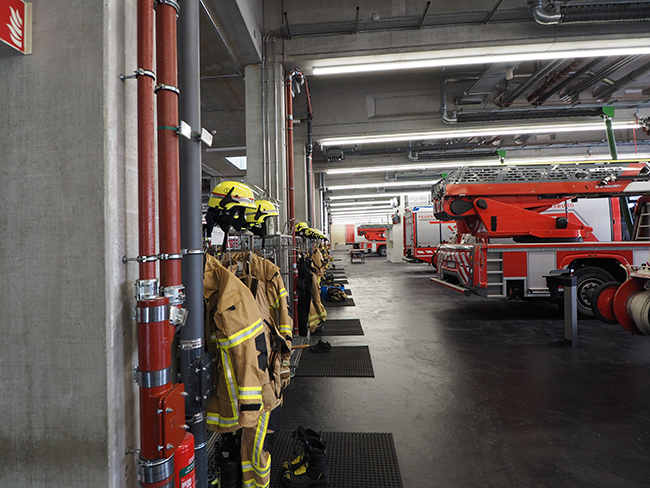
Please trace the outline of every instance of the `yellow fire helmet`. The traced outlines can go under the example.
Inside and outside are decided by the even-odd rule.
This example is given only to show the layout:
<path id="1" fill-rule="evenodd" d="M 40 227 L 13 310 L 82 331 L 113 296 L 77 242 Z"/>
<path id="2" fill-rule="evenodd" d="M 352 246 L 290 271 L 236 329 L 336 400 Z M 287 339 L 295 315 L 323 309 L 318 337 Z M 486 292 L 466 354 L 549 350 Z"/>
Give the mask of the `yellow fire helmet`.
<path id="1" fill-rule="evenodd" d="M 213 188 L 208 204 L 210 207 L 224 209 L 228 210 L 234 207 L 240 207 L 256 209 L 254 195 L 252 189 L 244 183 L 235 181 L 223 181 Z"/>
<path id="2" fill-rule="evenodd" d="M 305 222 L 299 222 L 295 227 L 295 232 L 296 234 L 300 234 L 304 233 L 308 228 L 309 230 L 309 225 Z"/>
<path id="3" fill-rule="evenodd" d="M 261 225 L 268 217 L 279 215 L 274 204 L 267 200 L 255 200 L 255 208 L 246 208 L 245 217 L 247 225 Z"/>

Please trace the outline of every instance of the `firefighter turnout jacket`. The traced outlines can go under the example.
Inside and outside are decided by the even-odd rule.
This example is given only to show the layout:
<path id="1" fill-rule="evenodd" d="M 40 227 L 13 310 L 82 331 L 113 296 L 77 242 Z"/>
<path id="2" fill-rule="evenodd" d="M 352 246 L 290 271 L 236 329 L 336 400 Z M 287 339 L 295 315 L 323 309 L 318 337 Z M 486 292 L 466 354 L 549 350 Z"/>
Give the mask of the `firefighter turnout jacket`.
<path id="1" fill-rule="evenodd" d="M 207 427 L 218 432 L 232 432 L 242 427 L 257 428 L 260 416 L 276 407 L 280 401 L 271 380 L 272 371 L 269 364 L 269 359 L 271 350 L 269 329 L 265 324 L 255 299 L 246 285 L 224 267 L 212 256 L 207 253 L 204 274 L 204 286 L 207 312 L 206 325 L 209 348 L 215 355 L 215 392 L 207 408 Z"/>

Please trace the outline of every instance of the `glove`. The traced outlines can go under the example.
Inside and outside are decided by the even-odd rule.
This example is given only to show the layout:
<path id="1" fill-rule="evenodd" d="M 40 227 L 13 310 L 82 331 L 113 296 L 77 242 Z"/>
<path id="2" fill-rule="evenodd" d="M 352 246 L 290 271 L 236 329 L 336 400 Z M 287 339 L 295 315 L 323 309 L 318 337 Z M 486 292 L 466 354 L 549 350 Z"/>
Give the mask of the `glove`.
<path id="1" fill-rule="evenodd" d="M 280 375 L 281 381 L 281 385 L 283 389 L 287 387 L 290 383 L 291 376 L 290 371 L 290 360 L 283 360 L 281 364 Z"/>

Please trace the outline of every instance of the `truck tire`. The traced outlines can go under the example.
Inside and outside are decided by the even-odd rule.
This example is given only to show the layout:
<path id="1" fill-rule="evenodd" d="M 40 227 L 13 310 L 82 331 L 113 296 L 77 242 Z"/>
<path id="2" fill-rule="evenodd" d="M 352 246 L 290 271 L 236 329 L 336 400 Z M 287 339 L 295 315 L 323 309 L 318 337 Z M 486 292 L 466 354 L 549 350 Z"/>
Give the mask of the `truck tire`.
<path id="1" fill-rule="evenodd" d="M 377 250 L 378 255 L 382 257 L 386 257 L 387 254 L 386 247 L 385 245 L 382 245 L 378 247 Z"/>
<path id="2" fill-rule="evenodd" d="M 615 278 L 606 270 L 593 266 L 586 266 L 575 271 L 577 279 L 577 312 L 586 317 L 593 317 L 594 313 L 591 306 L 592 300 L 592 296 L 597 288 L 604 283 L 615 281 Z"/>

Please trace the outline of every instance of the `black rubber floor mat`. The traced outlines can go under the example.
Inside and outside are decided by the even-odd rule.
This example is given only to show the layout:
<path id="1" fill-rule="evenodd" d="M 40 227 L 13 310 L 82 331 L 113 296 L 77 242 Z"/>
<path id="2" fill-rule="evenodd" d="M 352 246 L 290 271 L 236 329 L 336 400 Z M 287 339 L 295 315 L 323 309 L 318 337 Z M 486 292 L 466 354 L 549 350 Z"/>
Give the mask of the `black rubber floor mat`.
<path id="1" fill-rule="evenodd" d="M 323 303 L 326 309 L 330 307 L 338 307 L 351 306 L 355 306 L 355 303 L 353 298 L 348 298 L 345 300 L 337 302 L 333 302 L 326 299 Z"/>
<path id="2" fill-rule="evenodd" d="M 359 319 L 329 319 L 323 324 L 322 328 L 312 334 L 315 335 L 325 335 L 329 336 L 344 335 L 364 335 Z"/>
<path id="3" fill-rule="evenodd" d="M 392 435 L 391 433 L 321 432 L 321 438 L 326 445 L 330 480 L 329 488 L 403 488 L 399 465 Z M 281 430 L 271 452 L 272 463 L 270 488 L 281 488 L 282 468 L 282 462 L 293 459 L 293 452 L 296 445 L 291 431 Z"/>
<path id="4" fill-rule="evenodd" d="M 297 368 L 296 376 L 309 377 L 374 377 L 374 371 L 368 345 L 361 346 L 332 346 L 328 352 L 322 353 L 313 353 L 308 349 L 304 350 Z"/>
<path id="5" fill-rule="evenodd" d="M 352 293 L 350 289 L 345 289 L 345 291 L 346 295 L 350 296 Z"/>
<path id="6" fill-rule="evenodd" d="M 349 284 L 348 280 L 346 279 L 335 279 L 334 282 L 336 284 Z"/>

